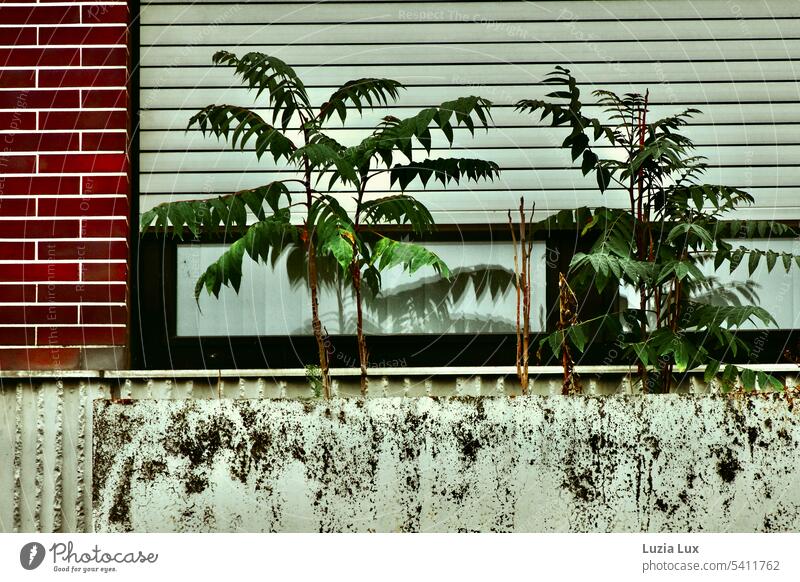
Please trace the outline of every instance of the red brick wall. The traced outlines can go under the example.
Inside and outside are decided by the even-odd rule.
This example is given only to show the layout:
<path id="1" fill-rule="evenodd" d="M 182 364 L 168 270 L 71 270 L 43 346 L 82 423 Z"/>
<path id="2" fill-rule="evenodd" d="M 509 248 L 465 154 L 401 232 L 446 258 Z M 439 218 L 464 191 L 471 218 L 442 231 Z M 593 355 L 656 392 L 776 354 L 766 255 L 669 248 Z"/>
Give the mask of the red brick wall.
<path id="1" fill-rule="evenodd" d="M 127 148 L 128 114 L 128 57 L 127 38 L 128 8 L 125 3 L 0 0 L 0 369 L 47 369 L 114 368 L 127 366 L 127 290 L 129 187 Z"/>

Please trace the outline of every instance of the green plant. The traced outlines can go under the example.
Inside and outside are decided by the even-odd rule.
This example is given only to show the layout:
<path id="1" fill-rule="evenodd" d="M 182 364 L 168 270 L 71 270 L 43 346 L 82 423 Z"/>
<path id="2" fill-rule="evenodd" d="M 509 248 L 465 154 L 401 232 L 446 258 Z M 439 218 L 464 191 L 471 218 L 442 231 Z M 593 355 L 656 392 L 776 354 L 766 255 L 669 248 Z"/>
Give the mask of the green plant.
<path id="1" fill-rule="evenodd" d="M 408 225 L 416 232 L 427 232 L 434 222 L 426 207 L 407 193 L 367 200 L 367 185 L 376 176 L 388 172 L 391 186 L 397 182 L 403 191 L 416 179 L 425 187 L 433 175 L 444 183 L 495 177 L 499 170 L 495 164 L 481 160 L 452 158 L 414 161 L 414 149 L 420 147 L 429 155 L 432 148 L 431 130 L 439 130 L 452 146 L 455 127 L 463 127 L 474 133 L 476 123 L 488 128 L 490 102 L 476 96 L 465 97 L 424 109 L 404 120 L 387 115 L 369 136 L 353 147 L 344 146 L 322 130 L 335 115 L 344 122 L 350 111 L 384 105 L 398 97 L 403 85 L 390 79 L 359 79 L 345 83 L 318 107 L 313 107 L 304 85 L 293 69 L 281 60 L 255 51 L 240 57 L 224 50 L 213 55 L 213 64 L 231 67 L 249 88 L 264 96 L 273 115 L 269 121 L 251 109 L 229 105 L 209 105 L 190 118 L 189 125 L 226 140 L 233 149 L 252 148 L 259 160 L 268 153 L 274 163 L 286 165 L 297 174 L 260 187 L 210 199 L 166 203 L 142 214 L 143 231 L 152 225 L 161 232 L 172 226 L 174 236 L 183 237 L 185 228 L 197 237 L 201 231 L 241 235 L 199 278 L 194 292 L 198 300 L 203 289 L 217 297 L 223 284 L 239 290 L 244 254 L 256 261 L 271 261 L 286 245 L 299 245 L 304 251 L 311 299 L 313 332 L 316 339 L 324 397 L 330 397 L 329 363 L 319 313 L 319 258 L 330 257 L 340 265 L 343 274 L 351 278 L 357 301 L 357 332 L 362 374 L 362 391 L 366 387 L 367 353 L 362 324 L 362 280 L 376 292 L 380 289 L 380 271 L 398 265 L 411 272 L 428 265 L 446 277 L 448 268 L 435 254 L 418 245 L 389 238 L 382 227 L 386 224 Z M 356 210 L 351 217 L 336 195 L 337 190 L 352 193 Z M 396 153 L 404 154 L 408 163 L 393 163 Z M 300 216 L 293 219 L 292 213 L 299 208 Z"/>
<path id="2" fill-rule="evenodd" d="M 669 392 L 675 373 L 704 364 L 706 382 L 717 376 L 727 388 L 739 377 L 745 389 L 766 388 L 782 389 L 781 382 L 769 374 L 721 362 L 749 355 L 750 347 L 735 333 L 745 322 L 759 320 L 767 325 L 775 321 L 762 307 L 719 301 L 724 297 L 716 280 L 700 268 L 711 262 L 716 270 L 726 263 L 732 273 L 746 257 L 750 275 L 764 258 L 770 272 L 780 259 L 787 273 L 793 260 L 800 266 L 800 256 L 738 245 L 730 239 L 795 234 L 786 226 L 776 222 L 727 220 L 738 206 L 754 203 L 751 195 L 736 187 L 704 183 L 701 179 L 707 166 L 704 158 L 693 154 L 693 142 L 679 131 L 700 111 L 692 108 L 658 120 L 649 120 L 648 94 L 627 94 L 619 96 L 607 90 L 592 93 L 607 114 L 608 122 L 584 115 L 578 85 L 567 69 L 559 67 L 546 78 L 546 83 L 559 87 L 544 100 L 524 100 L 517 103 L 517 110 L 541 113 L 541 119 L 570 130 L 562 145 L 570 150 L 573 162 L 580 158 L 583 175 L 594 173 L 600 192 L 617 187 L 628 194 L 629 208 L 582 208 L 550 217 L 549 224 L 575 224 L 581 236 L 594 238 L 589 252 L 576 254 L 569 265 L 574 289 L 628 286 L 636 290 L 639 304 L 613 310 L 597 318 L 568 326 L 541 340 L 558 356 L 567 339 L 578 351 L 584 351 L 589 337 L 603 328 L 611 331 L 637 368 L 643 392 Z M 611 146 L 615 155 L 600 158 L 598 146 Z"/>
<path id="3" fill-rule="evenodd" d="M 318 399 L 322 397 L 323 393 L 322 375 L 320 367 L 316 365 L 306 365 L 304 369 L 306 378 L 312 390 L 313 397 Z"/>

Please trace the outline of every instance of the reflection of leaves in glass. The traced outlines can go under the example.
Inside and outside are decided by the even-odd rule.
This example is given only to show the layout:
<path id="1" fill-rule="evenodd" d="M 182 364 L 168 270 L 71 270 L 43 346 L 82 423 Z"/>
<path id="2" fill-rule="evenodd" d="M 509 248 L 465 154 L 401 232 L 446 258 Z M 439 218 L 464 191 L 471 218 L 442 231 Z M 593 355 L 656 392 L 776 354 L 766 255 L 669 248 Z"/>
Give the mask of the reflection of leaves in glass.
<path id="1" fill-rule="evenodd" d="M 498 303 L 514 289 L 513 273 L 503 268 L 492 265 L 477 265 L 472 267 L 453 269 L 449 281 L 435 276 L 424 277 L 392 286 L 387 294 L 365 293 L 364 330 L 372 335 L 399 333 L 427 334 L 432 333 L 506 333 L 513 331 L 514 323 L 510 318 L 498 313 L 484 316 L 457 314 L 460 303 L 487 300 Z M 356 315 L 351 311 L 352 289 L 335 273 L 326 279 L 328 287 L 336 297 L 338 309 L 332 314 L 338 316 L 338 333 L 352 333 L 356 328 Z"/>

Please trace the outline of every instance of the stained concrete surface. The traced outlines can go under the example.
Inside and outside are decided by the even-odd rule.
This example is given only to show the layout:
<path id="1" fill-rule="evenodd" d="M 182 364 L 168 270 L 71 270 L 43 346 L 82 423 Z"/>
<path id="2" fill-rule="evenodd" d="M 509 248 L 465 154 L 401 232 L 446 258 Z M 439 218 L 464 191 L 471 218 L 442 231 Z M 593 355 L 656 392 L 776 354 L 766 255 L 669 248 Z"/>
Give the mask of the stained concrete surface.
<path id="1" fill-rule="evenodd" d="M 199 400 L 95 402 L 94 431 L 93 515 L 95 531 L 228 531 L 251 532 L 274 531 L 483 531 L 541 532 L 708 531 L 721 532 L 800 531 L 800 413 L 782 396 L 737 399 L 721 396 L 663 395 L 657 396 L 566 397 L 556 396 L 453 398 L 405 398 L 310 400 Z"/>

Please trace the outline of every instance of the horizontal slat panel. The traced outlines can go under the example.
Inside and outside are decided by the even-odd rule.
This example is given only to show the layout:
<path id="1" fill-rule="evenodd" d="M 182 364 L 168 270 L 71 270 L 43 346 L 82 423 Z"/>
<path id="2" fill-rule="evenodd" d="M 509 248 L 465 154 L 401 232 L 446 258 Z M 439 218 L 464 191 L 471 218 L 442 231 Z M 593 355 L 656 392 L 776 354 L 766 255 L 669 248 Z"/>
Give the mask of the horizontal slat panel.
<path id="1" fill-rule="evenodd" d="M 437 222 L 443 224 L 457 224 L 496 223 L 498 228 L 507 228 L 507 210 L 518 208 L 520 197 L 525 199 L 527 208 L 536 203 L 535 219 L 539 220 L 556 211 L 583 205 L 625 207 L 628 203 L 627 193 L 620 191 L 610 191 L 602 195 L 595 190 L 551 190 L 547 192 L 512 192 L 496 190 L 468 191 L 431 191 L 418 193 L 417 197 L 430 208 Z M 767 220 L 772 219 L 783 219 L 788 212 L 796 215 L 800 210 L 800 187 L 783 189 L 767 188 L 749 189 L 756 200 L 756 206 L 746 208 L 747 217 Z M 161 203 L 189 199 L 198 199 L 206 196 L 201 194 L 164 194 L 142 196 L 141 209 L 145 211 Z M 345 208 L 352 209 L 352 201 L 347 197 L 340 197 L 341 203 Z"/>
<path id="2" fill-rule="evenodd" d="M 665 0 L 657 2 L 310 2 L 144 2 L 141 35 L 141 185 L 143 210 L 172 196 L 199 196 L 198 192 L 228 192 L 292 175 L 288 172 L 270 172 L 271 160 L 256 161 L 252 153 L 231 152 L 223 142 L 184 130 L 190 116 L 209 102 L 256 106 L 254 94 L 242 88 L 229 67 L 210 67 L 211 55 L 220 48 L 241 53 L 253 49 L 278 56 L 293 65 L 306 83 L 313 103 L 323 103 L 335 87 L 351 79 L 372 76 L 394 78 L 409 85 L 395 105 L 352 116 L 343 127 L 336 118 L 329 121 L 331 135 L 347 146 L 359 142 L 384 115 L 410 116 L 420 108 L 472 93 L 493 100 L 495 128 L 472 137 L 464 129 L 456 132 L 454 155 L 492 159 L 504 169 L 500 180 L 420 193 L 441 221 L 505 221 L 505 209 L 515 207 L 520 193 L 529 193 L 541 208 L 557 209 L 582 204 L 627 203 L 624 191 L 600 196 L 593 181 L 570 167 L 569 154 L 557 148 L 567 132 L 538 125 L 538 117 L 513 111 L 513 103 L 524 98 L 540 98 L 552 89 L 540 82 L 556 63 L 568 66 L 580 81 L 587 114 L 604 117 L 591 103 L 593 89 L 610 88 L 619 93 L 651 91 L 652 119 L 691 106 L 703 110 L 683 131 L 698 144 L 698 153 L 710 157 L 706 180 L 751 188 L 757 200 L 747 216 L 800 218 L 800 120 L 795 65 L 800 53 L 800 3 L 787 0 L 750 2 Z M 447 155 L 444 137 L 434 133 L 434 157 Z M 388 189 L 388 180 L 376 179 L 372 189 Z"/>
<path id="3" fill-rule="evenodd" d="M 267 37 L 275 45 L 298 44 L 363 43 L 374 44 L 376 38 L 385 43 L 408 43 L 509 42 L 528 42 L 532 51 L 539 42 L 560 42 L 591 39 L 595 42 L 607 41 L 733 39 L 741 40 L 797 38 L 797 22 L 792 20 L 775 20 L 765 19 L 742 21 L 731 18 L 727 20 L 687 20 L 675 21 L 647 20 L 632 26 L 615 22 L 576 22 L 572 21 L 517 23 L 507 26 L 494 26 L 476 22 L 458 22 L 438 23 L 410 20 L 392 25 L 373 24 L 366 21 L 355 24 L 335 26 L 326 25 L 314 26 L 299 24 L 272 26 L 268 24 L 247 24 L 225 25 L 223 20 L 219 24 L 175 26 L 171 23 L 153 26 L 145 25 L 141 27 L 141 43 L 147 45 L 161 44 L 196 45 L 230 45 L 233 39 L 237 43 L 262 44 Z"/>
<path id="4" fill-rule="evenodd" d="M 698 146 L 716 145 L 761 144 L 775 145 L 800 143 L 800 124 L 774 125 L 742 125 L 698 125 L 685 128 L 684 133 L 692 138 Z M 505 127 L 486 132 L 479 132 L 474 138 L 465 130 L 454 132 L 454 148 L 473 148 L 478 144 L 486 148 L 533 148 L 548 147 L 564 138 L 563 130 L 546 127 L 527 128 L 513 128 Z M 223 141 L 218 141 L 215 137 L 204 136 L 198 131 L 191 132 L 147 130 L 140 133 L 140 150 L 144 152 L 181 151 L 191 152 L 208 151 L 227 151 L 231 148 Z M 356 143 L 369 135 L 370 129 L 357 130 L 337 129 L 327 133 L 343 144 Z M 441 134 L 433 134 L 432 139 L 433 148 L 446 147 L 446 138 Z"/>
<path id="5" fill-rule="evenodd" d="M 141 172 L 172 172 L 200 168 L 213 168 L 217 171 L 255 171 L 276 168 L 272 158 L 266 156 L 259 161 L 251 152 L 226 151 L 218 152 L 143 153 L 139 156 Z M 570 153 L 562 148 L 531 148 L 487 149 L 481 148 L 480 140 L 476 140 L 476 147 L 451 151 L 434 148 L 430 153 L 431 158 L 453 157 L 478 158 L 494 161 L 504 170 L 511 168 L 559 168 L 572 167 Z M 800 164 L 800 146 L 728 146 L 724 147 L 701 147 L 694 150 L 696 155 L 708 157 L 709 166 L 770 166 L 781 165 L 788 166 Z M 618 150 L 604 148 L 596 150 L 605 157 L 622 159 L 622 155 Z M 395 161 L 405 163 L 405 158 L 400 154 Z M 420 151 L 417 155 L 422 159 L 425 151 Z"/>
<path id="6" fill-rule="evenodd" d="M 653 115 L 664 115 L 674 113 L 675 104 L 698 107 L 707 114 L 711 108 L 708 103 L 720 103 L 746 106 L 751 102 L 789 102 L 793 106 L 782 109 L 796 113 L 795 105 L 799 97 L 797 81 L 767 82 L 754 81 L 746 83 L 688 83 L 651 87 L 651 99 Z M 505 85 L 493 86 L 483 83 L 428 87 L 408 87 L 400 93 L 398 101 L 390 106 L 391 111 L 405 107 L 421 107 L 433 105 L 468 94 L 478 94 L 492 101 L 496 107 L 510 107 L 520 99 L 541 98 L 551 90 L 546 87 L 537 85 Z M 266 99 L 256 97 L 256 93 L 239 87 L 209 88 L 188 90 L 184 88 L 170 89 L 167 84 L 142 88 L 141 109 L 186 108 L 200 108 L 212 103 L 229 103 L 250 107 L 265 103 Z M 752 121 L 773 120 L 772 111 L 759 104 L 747 110 L 747 121 L 760 114 L 760 118 Z M 336 88 L 309 88 L 308 93 L 312 103 L 323 103 Z M 587 108 L 592 102 L 592 92 L 603 87 L 597 84 L 581 83 L 582 92 Z M 618 93 L 641 92 L 648 89 L 647 85 L 622 84 L 613 87 Z M 593 115 L 599 115 L 598 109 L 586 109 Z M 232 75 L 228 83 L 236 83 Z M 670 104 L 664 108 L 658 104 Z M 765 110 L 769 117 L 762 115 Z"/>
<path id="7" fill-rule="evenodd" d="M 722 106 L 699 105 L 704 113 L 694 118 L 696 125 L 710 126 L 712 124 L 730 124 L 782 122 L 798 122 L 798 116 L 792 111 L 797 107 L 793 105 L 786 106 L 769 104 L 761 104 L 752 106 L 731 104 Z M 170 110 L 141 111 L 140 128 L 146 130 L 177 130 L 182 132 L 186 130 L 189 118 L 195 113 L 196 109 L 182 111 Z M 545 129 L 537 124 L 539 116 L 517 112 L 511 107 L 495 107 L 491 113 L 496 127 L 535 127 Z M 391 112 L 404 117 L 414 115 L 419 108 L 401 110 L 381 110 L 367 111 L 361 116 L 355 114 L 349 118 L 345 127 L 353 129 L 360 128 L 374 128 L 381 118 Z M 687 106 L 654 108 L 653 115 L 676 113 Z M 342 127 L 337 118 L 329 121 L 330 128 L 334 131 Z M 603 112 L 587 110 L 601 118 Z M 261 113 L 271 118 L 267 111 L 255 108 Z M 565 135 L 563 128 L 557 135 L 561 135 L 560 142 Z"/>
<path id="8" fill-rule="evenodd" d="M 631 20 L 654 19 L 659 20 L 691 18 L 698 15 L 700 8 L 687 12 L 684 1 L 651 1 L 555 2 L 381 2 L 351 2 L 347 4 L 316 2 L 301 2 L 265 3 L 256 1 L 243 5 L 237 2 L 213 2 L 216 6 L 204 6 L 205 2 L 193 2 L 189 5 L 165 5 L 169 0 L 160 2 L 142 2 L 141 21 L 146 24 L 171 24 L 185 22 L 201 23 L 222 22 L 252 22 L 257 21 L 311 23 L 348 22 L 354 20 L 388 23 L 408 21 L 481 22 L 585 20 Z M 746 16 L 759 17 L 768 14 L 774 17 L 799 16 L 800 8 L 794 3 L 781 3 L 771 5 L 764 0 L 750 0 L 740 6 L 726 1 L 704 0 L 702 7 L 703 18 L 738 18 Z"/>
<path id="9" fill-rule="evenodd" d="M 361 65 L 344 68 L 336 67 L 327 68 L 297 67 L 296 71 L 307 86 L 338 86 L 349 80 L 366 77 L 388 77 L 407 85 L 500 84 L 525 84 L 538 83 L 553 69 L 553 65 L 524 65 L 495 64 L 491 65 L 455 65 L 403 66 Z M 629 63 L 624 65 L 602 64 L 571 64 L 572 73 L 579 80 L 592 80 L 597 83 L 629 83 L 632 78 L 645 85 L 658 84 L 666 78 L 672 83 L 684 82 L 705 83 L 709 82 L 778 81 L 792 80 L 795 76 L 788 62 L 764 61 L 744 61 L 732 66 L 722 66 L 718 63 L 696 62 L 691 66 L 681 63 L 661 63 L 657 68 L 651 63 Z M 142 68 L 141 81 L 143 86 L 194 86 L 221 84 L 226 87 L 234 84 L 232 70 L 226 67 L 172 67 Z"/>
<path id="10" fill-rule="evenodd" d="M 226 192 L 259 186 L 277 179 L 302 177 L 294 172 L 258 172 L 235 174 L 199 171 L 195 173 L 171 174 L 142 174 L 140 187 L 143 193 L 194 192 Z M 538 190 L 588 188 L 596 188 L 592 178 L 582 177 L 580 170 L 552 169 L 535 170 L 506 170 L 498 181 L 476 185 L 475 190 L 505 188 L 519 190 Z M 786 187 L 800 185 L 800 167 L 775 167 L 771 168 L 711 168 L 706 174 L 706 181 L 712 183 L 723 183 L 733 186 L 749 187 L 754 186 L 767 187 L 771 186 Z M 388 176 L 380 175 L 371 182 L 371 188 L 380 191 L 389 189 Z M 342 187 L 336 191 L 350 191 Z"/>
<path id="11" fill-rule="evenodd" d="M 146 46 L 141 49 L 141 56 L 149 61 L 172 66 L 195 65 L 208 65 L 210 55 L 219 50 L 238 52 L 258 51 L 277 57 L 296 66 L 305 65 L 346 66 L 372 64 L 483 63 L 530 62 L 549 64 L 563 62 L 623 62 L 640 60 L 671 61 L 766 59 L 784 59 L 800 51 L 800 39 L 776 39 L 744 42 L 738 40 L 720 41 L 716 40 L 669 42 L 641 42 L 636 44 L 633 52 L 631 42 L 540 44 L 521 50 L 519 45 L 510 43 L 473 45 L 467 44 L 421 45 L 404 46 L 399 51 L 397 45 L 299 45 L 278 46 L 265 44 L 240 47 L 233 45 L 205 46 L 201 49 L 189 51 L 180 46 Z"/>

